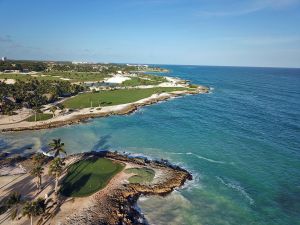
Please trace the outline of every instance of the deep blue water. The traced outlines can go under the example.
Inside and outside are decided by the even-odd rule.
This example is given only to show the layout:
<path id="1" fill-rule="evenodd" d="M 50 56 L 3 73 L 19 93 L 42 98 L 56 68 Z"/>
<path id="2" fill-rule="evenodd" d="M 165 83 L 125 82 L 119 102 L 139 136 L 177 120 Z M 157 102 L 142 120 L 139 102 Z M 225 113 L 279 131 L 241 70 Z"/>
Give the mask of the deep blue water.
<path id="1" fill-rule="evenodd" d="M 206 85 L 214 89 L 210 94 L 183 97 L 147 107 L 127 116 L 116 116 L 91 120 L 86 124 L 76 125 L 45 131 L 23 132 L 12 134 L 0 134 L 0 148 L 6 151 L 23 152 L 35 150 L 46 145 L 50 139 L 59 137 L 63 139 L 69 152 L 77 152 L 106 149 L 117 150 L 143 154 L 156 158 L 165 158 L 192 171 L 195 179 L 184 188 L 163 199 L 158 197 L 144 198 L 138 203 L 152 224 L 201 224 L 210 225 L 225 224 L 232 225 L 248 224 L 289 225 L 300 224 L 300 69 L 187 66 L 163 66 L 172 70 L 169 75 L 191 80 L 193 83 Z"/>

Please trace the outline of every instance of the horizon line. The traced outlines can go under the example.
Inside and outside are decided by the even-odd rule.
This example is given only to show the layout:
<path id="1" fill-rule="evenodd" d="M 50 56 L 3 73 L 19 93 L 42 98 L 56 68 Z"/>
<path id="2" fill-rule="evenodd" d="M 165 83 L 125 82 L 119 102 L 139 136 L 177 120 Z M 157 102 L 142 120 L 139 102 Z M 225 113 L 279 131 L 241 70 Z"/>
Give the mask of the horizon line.
<path id="1" fill-rule="evenodd" d="M 261 68 L 288 69 L 300 69 L 300 67 L 277 66 L 259 66 L 239 65 L 227 65 L 199 64 L 183 64 L 163 63 L 147 63 L 127 62 L 100 62 L 84 60 L 80 61 L 81 60 L 59 60 L 39 59 L 14 59 L 8 58 L 5 60 L 10 61 L 10 60 L 13 61 L 13 60 L 20 61 L 37 61 L 52 62 L 50 61 L 57 62 L 86 62 L 89 64 L 97 63 L 104 64 L 132 64 L 151 65 L 162 65 L 181 66 L 190 66 L 217 67 L 229 67 L 248 68 Z"/>

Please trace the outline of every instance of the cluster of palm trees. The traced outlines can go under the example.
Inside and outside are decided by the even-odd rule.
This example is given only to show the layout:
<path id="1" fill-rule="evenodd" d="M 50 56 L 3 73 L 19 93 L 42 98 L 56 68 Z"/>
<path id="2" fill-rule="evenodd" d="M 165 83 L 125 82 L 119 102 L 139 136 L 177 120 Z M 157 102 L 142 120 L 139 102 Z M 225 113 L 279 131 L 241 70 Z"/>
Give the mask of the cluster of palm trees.
<path id="1" fill-rule="evenodd" d="M 46 210 L 47 204 L 46 205 L 46 200 L 42 198 L 38 198 L 37 200 L 31 201 L 27 201 L 24 205 L 22 210 L 22 214 L 23 216 L 27 216 L 29 217 L 31 221 L 31 225 L 33 224 L 33 220 L 32 222 L 34 216 L 39 216 L 44 214 Z"/>
<path id="2" fill-rule="evenodd" d="M 15 84 L 8 84 L 4 82 L 0 82 L 0 114 L 7 115 L 12 114 L 15 110 L 23 108 L 23 107 L 34 110 L 35 114 L 40 111 L 43 105 L 55 102 L 61 97 L 77 95 L 79 92 L 84 91 L 84 86 L 76 84 L 72 84 L 68 81 L 51 80 L 47 80 L 29 79 L 24 81 L 17 79 Z"/>
<path id="3" fill-rule="evenodd" d="M 31 221 L 31 225 L 32 225 L 32 220 L 34 216 L 39 216 L 44 214 L 47 208 L 46 199 L 40 198 L 33 201 L 28 201 L 24 203 L 21 198 L 21 195 L 17 193 L 13 193 L 8 197 L 7 204 L 10 209 L 11 207 L 11 218 L 15 219 L 21 210 L 23 216 L 28 216 Z M 49 175 L 55 178 L 55 196 L 58 197 L 58 187 L 59 179 L 64 169 L 65 164 L 62 158 L 58 157 L 62 154 L 67 154 L 64 148 L 64 143 L 61 142 L 61 139 L 55 139 L 48 145 L 51 147 L 48 151 L 48 153 L 53 152 L 54 159 L 51 160 L 48 171 Z M 33 161 L 34 166 L 30 174 L 36 178 L 36 186 L 39 192 L 42 190 L 42 177 L 44 173 L 44 165 L 46 161 L 46 156 L 40 153 L 34 154 Z M 23 204 L 23 208 L 19 207 Z"/>

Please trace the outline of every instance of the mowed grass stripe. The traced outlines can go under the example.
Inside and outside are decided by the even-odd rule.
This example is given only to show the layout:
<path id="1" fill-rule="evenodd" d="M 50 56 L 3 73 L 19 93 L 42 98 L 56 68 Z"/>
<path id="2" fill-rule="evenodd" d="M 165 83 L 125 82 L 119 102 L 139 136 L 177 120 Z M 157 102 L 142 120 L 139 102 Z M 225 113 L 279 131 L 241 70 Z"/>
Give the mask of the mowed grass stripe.
<path id="1" fill-rule="evenodd" d="M 80 94 L 74 97 L 67 100 L 63 103 L 65 107 L 70 108 L 76 109 L 92 107 L 91 106 L 95 107 L 104 106 L 109 106 L 129 103 L 137 101 L 141 99 L 149 97 L 153 94 L 158 93 L 185 90 L 188 88 L 174 87 L 162 87 L 160 88 L 136 89 L 124 89 L 105 91 L 101 91 L 97 93 L 88 93 Z"/>
<path id="2" fill-rule="evenodd" d="M 61 192 L 63 196 L 81 197 L 88 196 L 94 193 L 103 188 L 107 185 L 111 178 L 115 176 L 118 172 L 122 171 L 124 167 L 122 164 L 114 162 L 111 160 L 102 158 L 95 159 L 91 158 L 84 160 L 80 161 L 70 166 L 67 174 L 62 183 L 62 187 Z"/>

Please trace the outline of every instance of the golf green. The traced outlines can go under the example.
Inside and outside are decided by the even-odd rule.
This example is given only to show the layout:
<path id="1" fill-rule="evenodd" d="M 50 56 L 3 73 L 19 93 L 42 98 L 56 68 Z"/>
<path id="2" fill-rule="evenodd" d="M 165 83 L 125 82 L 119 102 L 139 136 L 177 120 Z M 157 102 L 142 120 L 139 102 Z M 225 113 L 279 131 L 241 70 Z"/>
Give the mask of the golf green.
<path id="1" fill-rule="evenodd" d="M 82 160 L 70 166 L 67 174 L 62 183 L 61 193 L 65 196 L 70 197 L 70 196 L 75 197 L 81 197 L 88 196 L 92 194 L 105 187 L 108 183 L 112 177 L 113 177 L 125 167 L 122 164 L 114 162 L 111 160 L 103 158 L 91 158 Z"/>

